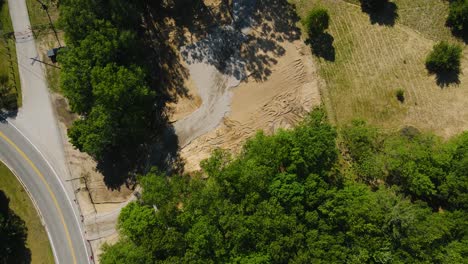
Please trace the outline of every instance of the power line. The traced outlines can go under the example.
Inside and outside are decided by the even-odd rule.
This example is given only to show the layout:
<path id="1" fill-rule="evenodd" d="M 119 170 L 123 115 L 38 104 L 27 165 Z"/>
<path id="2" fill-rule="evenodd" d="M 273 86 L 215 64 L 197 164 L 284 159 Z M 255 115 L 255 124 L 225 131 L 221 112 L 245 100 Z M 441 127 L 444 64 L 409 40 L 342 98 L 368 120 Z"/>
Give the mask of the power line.
<path id="1" fill-rule="evenodd" d="M 56 30 L 53 24 L 52 20 L 48 11 L 48 6 L 40 0 L 35 0 L 40 4 L 42 8 L 47 14 L 49 21 L 51 27 L 54 32 L 56 39 L 59 45 L 59 47 L 63 47 L 62 46 L 58 37 L 57 31 Z"/>

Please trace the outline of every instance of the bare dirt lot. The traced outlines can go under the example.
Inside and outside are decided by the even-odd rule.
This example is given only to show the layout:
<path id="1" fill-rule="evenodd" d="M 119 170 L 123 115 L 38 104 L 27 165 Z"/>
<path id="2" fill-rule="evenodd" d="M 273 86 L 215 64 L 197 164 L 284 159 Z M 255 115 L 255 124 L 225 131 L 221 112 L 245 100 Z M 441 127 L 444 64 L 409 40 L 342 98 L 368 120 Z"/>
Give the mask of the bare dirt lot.
<path id="1" fill-rule="evenodd" d="M 296 26 L 297 20 L 292 11 L 291 6 L 286 3 L 271 1 L 267 4 L 258 2 L 252 4 L 251 12 L 242 18 L 251 17 L 248 25 L 242 28 L 243 33 L 223 32 L 217 34 L 225 34 L 223 38 L 232 44 L 222 43 L 223 49 L 216 47 L 205 47 L 203 43 L 197 45 L 197 52 L 206 56 L 193 64 L 193 56 L 184 57 L 195 84 L 192 88 L 198 89 L 191 94 L 199 94 L 202 101 L 201 107 L 180 119 L 176 120 L 175 125 L 181 148 L 181 155 L 185 162 L 185 171 L 189 172 L 199 170 L 199 162 L 208 157 L 215 148 L 228 149 L 235 152 L 240 150 L 243 142 L 261 129 L 270 134 L 280 128 L 288 128 L 294 126 L 311 108 L 320 104 L 319 80 L 309 47 L 305 45 Z M 225 46 L 233 44 L 235 52 L 225 58 L 221 57 L 226 53 Z M 180 109 L 187 109 L 180 104 L 191 104 L 190 100 L 183 100 L 179 104 Z M 208 35 L 209 43 L 216 42 L 216 35 Z M 219 65 L 219 61 L 224 59 L 224 65 Z M 178 110 L 174 115 L 180 115 Z M 217 52 L 223 53 L 217 56 Z"/>

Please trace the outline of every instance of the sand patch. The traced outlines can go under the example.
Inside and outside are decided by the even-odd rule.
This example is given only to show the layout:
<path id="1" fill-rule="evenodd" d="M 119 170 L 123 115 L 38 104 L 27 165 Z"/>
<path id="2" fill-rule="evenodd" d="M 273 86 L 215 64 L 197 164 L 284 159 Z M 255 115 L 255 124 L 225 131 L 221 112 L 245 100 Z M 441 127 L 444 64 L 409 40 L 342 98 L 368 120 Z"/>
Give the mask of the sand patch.
<path id="1" fill-rule="evenodd" d="M 170 117 L 170 122 L 175 122 L 176 120 L 180 120 L 186 117 L 192 113 L 200 107 L 202 103 L 202 100 L 198 94 L 198 92 L 192 79 L 188 78 L 185 82 L 185 87 L 187 90 L 188 96 L 180 97 L 177 98 L 177 102 L 168 104 L 168 107 L 172 113 Z"/>
<path id="2" fill-rule="evenodd" d="M 264 81 L 251 77 L 233 89 L 233 93 L 230 112 L 224 117 L 220 125 L 215 129 L 195 139 L 181 150 L 181 155 L 186 161 L 185 170 L 189 172 L 199 170 L 199 162 L 208 157 L 213 150 L 217 148 L 229 149 L 234 152 L 239 151 L 244 141 L 252 136 L 259 130 L 263 130 L 269 134 L 281 128 L 289 128 L 295 125 L 311 108 L 320 104 L 320 96 L 318 85 L 316 69 L 312 61 L 311 55 L 308 47 L 303 44 L 302 39 L 292 42 L 286 42 L 281 45 L 285 50 L 284 55 L 276 59 L 278 63 L 271 67 L 271 75 Z"/>

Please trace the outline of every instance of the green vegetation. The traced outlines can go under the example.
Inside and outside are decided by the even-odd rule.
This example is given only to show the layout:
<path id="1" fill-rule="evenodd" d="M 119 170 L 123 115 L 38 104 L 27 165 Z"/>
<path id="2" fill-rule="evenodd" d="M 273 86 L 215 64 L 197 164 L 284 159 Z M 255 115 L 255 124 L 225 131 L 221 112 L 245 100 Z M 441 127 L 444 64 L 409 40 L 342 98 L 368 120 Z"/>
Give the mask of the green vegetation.
<path id="1" fill-rule="evenodd" d="M 467 33 L 468 29 L 468 1 L 464 0 L 453 0 L 450 5 L 449 14 L 446 22 L 449 27 L 451 27 L 454 33 L 457 34 L 465 35 Z"/>
<path id="2" fill-rule="evenodd" d="M 5 225 L 0 224 L 0 238 L 0 262 L 5 263 L 3 258 L 5 255 L 3 250 L 16 250 L 20 256 L 15 260 L 15 256 L 8 253 L 8 256 L 13 259 L 11 262 L 7 261 L 6 263 L 23 263 L 21 260 L 25 263 L 42 264 L 55 262 L 47 235 L 33 204 L 26 192 L 13 174 L 9 170 L 6 166 L 0 163 L 0 203 L 2 212 L 0 214 L 4 213 L 8 205 L 9 208 L 7 218 L 10 217 L 10 221 L 16 229 L 15 235 L 12 239 L 16 238 L 18 240 L 9 240 L 13 242 L 8 242 L 2 239 L 8 236 L 4 236 L 3 229 Z"/>
<path id="3" fill-rule="evenodd" d="M 68 98 L 72 111 L 81 115 L 82 119 L 75 121 L 68 132 L 70 139 L 74 146 L 101 161 L 111 156 L 129 164 L 136 154 L 158 131 L 156 124 L 156 120 L 159 115 L 156 103 L 156 91 L 150 87 L 154 77 L 147 75 L 149 61 L 145 55 L 143 43 L 137 35 L 140 24 L 136 12 L 132 11 L 138 5 L 119 1 L 112 1 L 108 3 L 96 3 L 95 1 L 81 0 L 79 1 L 62 1 L 60 5 L 60 14 L 59 25 L 64 29 L 67 48 L 59 52 L 58 60 L 62 67 L 60 78 L 62 92 Z"/>
<path id="4" fill-rule="evenodd" d="M 0 64 L 0 108 L 4 108 L 8 110 L 14 110 L 19 106 L 21 106 L 21 90 L 18 69 L 16 51 L 15 42 L 13 36 L 13 28 L 12 26 L 8 8 L 8 3 L 4 1 L 0 1 L 0 31 L 2 34 L 0 37 L 0 61 L 3 61 Z"/>
<path id="5" fill-rule="evenodd" d="M 436 0 L 392 0 L 398 8 L 398 18 L 395 22 L 398 26 L 383 26 L 377 23 L 373 24 L 368 14 L 362 12 L 358 1 L 348 0 L 351 4 L 342 1 L 324 0 L 299 1 L 293 0 L 300 17 L 305 18 L 309 10 L 319 5 L 327 9 L 331 18 L 328 33 L 333 36 L 333 47 L 336 60 L 316 60 L 320 75 L 325 81 L 326 85 L 321 86 L 324 101 L 327 111 L 333 122 L 340 126 L 348 123 L 355 118 L 360 118 L 380 127 L 395 129 L 409 123 L 421 129 L 449 136 L 461 132 L 460 123 L 466 124 L 465 119 L 452 113 L 468 113 L 468 109 L 461 107 L 463 98 L 468 98 L 466 94 L 468 81 L 464 75 L 459 76 L 460 89 L 439 89 L 447 84 L 443 79 L 439 80 L 436 76 L 428 75 L 425 66 L 425 60 L 435 42 L 444 41 L 451 43 L 457 43 L 449 28 L 444 25 L 449 11 L 449 2 Z M 401 104 L 395 98 L 395 87 L 405 87 L 405 103 Z M 465 60 L 462 56 L 461 64 L 463 68 Z M 460 100 L 460 105 L 453 103 Z"/>
<path id="6" fill-rule="evenodd" d="M 324 32 L 329 26 L 329 22 L 330 18 L 328 13 L 326 9 L 322 8 L 313 8 L 308 14 L 303 22 L 310 36 L 316 36 L 324 33 Z"/>
<path id="7" fill-rule="evenodd" d="M 430 73 L 443 73 L 452 72 L 458 74 L 460 71 L 460 64 L 462 49 L 459 45 L 450 44 L 446 42 L 442 41 L 434 45 L 433 49 L 426 59 L 426 67 Z"/>
<path id="8" fill-rule="evenodd" d="M 403 103 L 405 99 L 404 94 L 404 90 L 402 89 L 398 89 L 396 92 L 396 96 L 397 100 L 401 102 L 402 103 Z"/>
<path id="9" fill-rule="evenodd" d="M 104 247 L 101 263 L 374 263 L 463 263 L 468 257 L 468 209 L 467 204 L 468 181 L 465 175 L 468 158 L 468 134 L 464 134 L 446 143 L 434 136 L 421 134 L 416 130 L 408 128 L 397 134 L 385 134 L 361 121 L 356 121 L 340 130 L 341 155 L 337 148 L 335 129 L 327 123 L 326 118 L 321 110 L 315 110 L 305 121 L 293 130 L 279 132 L 271 137 L 260 132 L 245 144 L 243 151 L 236 158 L 224 151 L 215 151 L 212 157 L 202 162 L 203 174 L 198 176 L 169 176 L 155 170 L 139 179 L 143 188 L 141 201 L 132 203 L 122 210 L 118 226 L 123 238 L 116 245 Z"/>
<path id="10" fill-rule="evenodd" d="M 26 0 L 27 7 L 31 25 L 34 30 L 39 31 L 45 30 L 50 28 L 49 21 L 47 14 L 40 3 L 36 0 Z M 41 0 L 40 2 L 44 3 L 47 7 L 53 23 L 57 22 L 58 16 L 58 0 Z"/>

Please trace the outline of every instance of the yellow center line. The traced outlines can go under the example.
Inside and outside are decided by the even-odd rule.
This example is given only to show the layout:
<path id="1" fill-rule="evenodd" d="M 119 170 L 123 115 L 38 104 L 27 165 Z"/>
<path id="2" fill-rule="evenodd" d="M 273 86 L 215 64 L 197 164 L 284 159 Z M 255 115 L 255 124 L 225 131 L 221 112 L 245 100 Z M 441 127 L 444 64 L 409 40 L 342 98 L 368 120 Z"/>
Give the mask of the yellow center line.
<path id="1" fill-rule="evenodd" d="M 64 225 L 65 232 L 68 242 L 72 255 L 73 259 L 73 263 L 76 264 L 76 258 L 74 250 L 72 244 L 69 232 L 63 216 L 63 214 L 58 204 L 58 202 L 55 196 L 45 178 L 42 174 L 34 164 L 20 148 L 11 140 L 4 134 L 0 131 L 0 137 L 2 138 L 14 148 L 26 161 L 32 168 L 40 178 L 45 185 L 59 213 L 61 220 L 63 227 Z"/>

